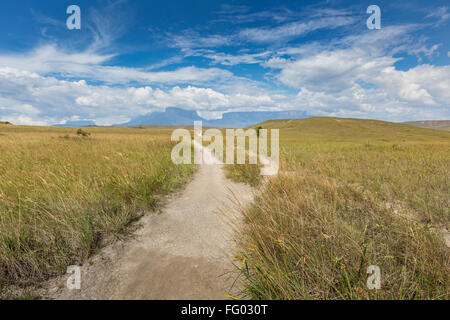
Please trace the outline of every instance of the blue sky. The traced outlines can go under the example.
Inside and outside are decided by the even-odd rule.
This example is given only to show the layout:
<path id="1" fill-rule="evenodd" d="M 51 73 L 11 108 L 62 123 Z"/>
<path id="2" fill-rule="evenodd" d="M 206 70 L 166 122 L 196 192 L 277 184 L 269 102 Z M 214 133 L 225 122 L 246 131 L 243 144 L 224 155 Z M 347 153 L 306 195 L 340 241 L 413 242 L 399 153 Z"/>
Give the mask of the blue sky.
<path id="1" fill-rule="evenodd" d="M 450 9 L 448 1 L 256 1 L 155 1 L 121 0 L 112 1 L 14 0 L 0 3 L 0 120 L 19 124 L 44 125 L 91 119 L 101 125 L 122 123 L 138 116 L 174 106 L 196 111 L 205 118 L 213 119 L 228 111 L 303 110 L 311 115 L 368 118 L 396 121 L 432 119 L 450 119 L 450 52 L 449 37 Z M 81 8 L 82 30 L 68 30 L 66 26 L 66 8 L 73 3 Z M 370 15 L 365 11 L 373 3 L 381 8 L 381 30 L 369 30 L 365 23 Z"/>

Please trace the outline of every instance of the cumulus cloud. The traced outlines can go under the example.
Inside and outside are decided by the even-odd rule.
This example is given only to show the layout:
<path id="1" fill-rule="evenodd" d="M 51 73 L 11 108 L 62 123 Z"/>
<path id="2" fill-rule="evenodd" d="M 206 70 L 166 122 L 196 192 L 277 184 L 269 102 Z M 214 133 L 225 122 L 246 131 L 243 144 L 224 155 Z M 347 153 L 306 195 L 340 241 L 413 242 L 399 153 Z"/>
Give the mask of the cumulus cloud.
<path id="1" fill-rule="evenodd" d="M 225 35 L 202 35 L 196 31 L 187 31 L 171 36 L 171 46 L 180 48 L 183 54 L 146 67 L 124 67 L 113 64 L 119 53 L 105 53 L 117 36 L 111 33 L 98 12 L 93 11 L 92 33 L 95 41 L 82 51 L 64 50 L 55 45 L 43 45 L 29 52 L 17 54 L 0 54 L 0 120 L 21 124 L 39 125 L 62 123 L 74 120 L 92 120 L 101 125 L 123 123 L 137 116 L 169 107 L 180 107 L 196 111 L 208 118 L 219 117 L 224 111 L 241 110 L 304 110 L 314 115 L 376 118 L 390 120 L 449 118 L 450 84 L 450 66 L 436 66 L 421 63 L 407 70 L 396 69 L 399 52 L 430 58 L 437 54 L 441 44 L 429 45 L 427 39 L 413 36 L 414 32 L 424 27 L 419 25 L 401 25 L 384 27 L 376 32 L 355 33 L 344 37 L 287 46 L 288 42 L 318 30 L 328 30 L 352 25 L 356 19 L 349 12 L 331 9 L 312 10 L 308 19 L 300 19 L 299 14 L 286 10 L 278 10 L 278 17 L 272 17 L 272 25 L 235 30 Z M 262 66 L 264 80 L 258 81 L 235 75 L 236 66 L 242 64 L 252 65 L 250 70 Z M 236 23 L 262 21 L 269 18 L 266 12 L 248 13 L 246 7 L 230 7 L 226 10 L 238 10 L 241 19 Z M 179 64 L 186 57 L 206 58 L 213 67 L 186 64 L 170 70 L 152 71 L 175 63 Z M 448 21 L 448 9 L 444 7 L 429 14 L 427 18 L 438 18 L 439 24 Z M 231 46 L 249 44 L 253 50 L 231 50 Z M 222 46 L 229 46 L 228 50 L 220 51 Z M 122 34 L 124 29 L 117 29 L 117 34 Z M 270 43 L 270 49 L 260 49 Z"/>
<path id="2" fill-rule="evenodd" d="M 361 49 L 344 50 L 326 51 L 313 56 L 286 63 L 282 65 L 283 69 L 277 78 L 285 84 L 297 88 L 306 88 L 310 90 L 318 91 L 339 92 L 351 86 L 359 77 L 370 78 L 376 74 L 379 70 L 391 65 L 398 60 L 390 57 L 373 57 L 367 54 Z"/>
<path id="3" fill-rule="evenodd" d="M 149 86 L 141 87 L 118 87 L 91 85 L 87 84 L 85 80 L 75 81 L 62 80 L 8 67 L 0 67 L 0 116 L 3 121 L 8 121 L 19 124 L 49 124 L 64 123 L 75 118 L 79 120 L 96 120 L 97 124 L 108 125 L 126 122 L 134 117 L 154 111 L 159 111 L 172 106 L 180 107 L 191 110 L 208 111 L 216 110 L 219 115 L 221 111 L 237 108 L 257 108 L 263 106 L 270 108 L 277 104 L 275 100 L 268 94 L 251 95 L 241 91 L 229 94 L 210 89 L 191 86 L 183 87 L 176 86 L 166 90 Z"/>
<path id="4" fill-rule="evenodd" d="M 351 73 L 351 76 L 343 74 L 331 81 L 323 80 L 323 89 L 318 88 L 315 77 L 311 86 L 307 82 L 312 78 L 307 78 L 297 97 L 293 100 L 292 105 L 298 108 L 304 108 L 313 114 L 349 117 L 359 117 L 385 119 L 395 121 L 395 120 L 414 119 L 448 118 L 448 102 L 450 98 L 450 84 L 448 80 L 450 76 L 450 67 L 437 67 L 429 65 L 422 65 L 406 71 L 398 71 L 393 67 L 386 66 L 377 72 L 371 70 L 372 77 L 367 77 L 365 73 Z M 356 81 L 361 78 L 373 85 L 368 88 Z M 339 79 L 343 80 L 343 85 L 337 87 L 339 91 L 335 91 Z M 317 76 L 324 75 L 320 69 Z"/>
<path id="5" fill-rule="evenodd" d="M 370 117 L 393 120 L 429 118 L 448 118 L 448 102 L 450 98 L 450 66 L 434 66 L 427 64 L 422 64 L 405 71 L 396 69 L 395 63 L 401 59 L 393 57 L 393 48 L 401 43 L 401 36 L 407 34 L 409 28 L 395 28 L 384 32 L 383 37 L 378 34 L 372 39 L 365 34 L 340 40 L 338 45 L 290 60 L 275 57 L 266 62 L 265 66 L 281 70 L 277 76 L 280 82 L 300 91 L 291 104 L 298 108 L 307 108 L 311 113 L 316 114 L 343 116 Z M 425 52 L 431 55 L 439 46 L 434 46 Z"/>

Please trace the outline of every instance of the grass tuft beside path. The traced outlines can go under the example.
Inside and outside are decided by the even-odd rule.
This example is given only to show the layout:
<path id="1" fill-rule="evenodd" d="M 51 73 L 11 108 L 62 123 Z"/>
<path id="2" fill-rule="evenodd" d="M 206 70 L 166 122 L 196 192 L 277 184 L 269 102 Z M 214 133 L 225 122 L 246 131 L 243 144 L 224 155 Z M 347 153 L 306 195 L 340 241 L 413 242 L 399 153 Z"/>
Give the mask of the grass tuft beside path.
<path id="1" fill-rule="evenodd" d="M 171 160 L 172 144 L 170 140 L 171 129 L 84 128 L 92 135 L 88 137 L 76 136 L 76 129 L 60 128 L 43 128 L 0 125 L 0 285 L 34 283 L 65 272 L 68 265 L 81 263 L 98 248 L 103 239 L 126 234 L 130 223 L 146 211 L 156 209 L 161 195 L 183 184 L 193 172 L 194 167 L 189 165 L 175 166 Z"/>

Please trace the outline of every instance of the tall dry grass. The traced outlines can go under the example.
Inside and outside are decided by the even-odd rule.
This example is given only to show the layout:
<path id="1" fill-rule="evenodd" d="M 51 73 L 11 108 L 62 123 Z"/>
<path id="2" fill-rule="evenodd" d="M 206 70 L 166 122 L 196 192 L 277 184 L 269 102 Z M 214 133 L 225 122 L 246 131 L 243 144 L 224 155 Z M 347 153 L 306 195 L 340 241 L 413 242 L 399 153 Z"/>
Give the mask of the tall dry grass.
<path id="1" fill-rule="evenodd" d="M 282 145 L 281 170 L 279 176 L 268 180 L 260 186 L 259 193 L 251 206 L 242 209 L 246 222 L 240 227 L 239 244 L 242 257 L 246 261 L 242 271 L 247 281 L 244 296 L 256 299 L 448 299 L 450 291 L 450 250 L 446 245 L 441 231 L 450 229 L 450 172 L 449 168 L 450 150 L 450 139 L 425 137 L 422 141 L 383 141 L 383 134 L 380 130 L 379 140 L 373 143 L 360 141 L 356 132 L 354 140 L 338 141 L 335 136 L 327 140 L 325 136 L 319 141 L 311 141 L 305 131 L 297 136 L 291 133 L 283 134 Z M 365 271 L 370 264 L 381 267 L 381 290 L 368 290 L 366 283 L 368 276 Z M 244 175 L 240 175 L 242 181 L 255 181 Z M 239 178 L 238 170 L 234 170 L 235 178 Z"/>
<path id="2" fill-rule="evenodd" d="M 131 222 L 139 217 L 144 211 L 157 209 L 160 195 L 184 183 L 193 171 L 193 166 L 175 166 L 170 157 L 172 147 L 169 131 L 160 130 L 126 129 L 85 129 L 93 134 L 89 139 L 75 136 L 76 129 L 50 128 L 10 127 L 1 129 L 0 149 L 0 284 L 25 284 L 37 282 L 63 272 L 68 265 L 81 263 L 97 249 L 101 240 L 113 236 L 120 236 L 126 233 Z"/>

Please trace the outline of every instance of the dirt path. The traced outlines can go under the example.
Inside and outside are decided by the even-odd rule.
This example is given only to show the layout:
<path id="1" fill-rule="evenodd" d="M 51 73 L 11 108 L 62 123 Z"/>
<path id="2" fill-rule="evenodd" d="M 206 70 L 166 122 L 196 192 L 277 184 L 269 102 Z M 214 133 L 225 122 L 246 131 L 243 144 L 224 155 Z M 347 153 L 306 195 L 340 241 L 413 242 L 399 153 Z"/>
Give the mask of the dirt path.
<path id="1" fill-rule="evenodd" d="M 236 210 L 232 209 L 232 199 L 245 203 L 252 200 L 252 190 L 246 185 L 234 183 L 226 179 L 221 165 L 200 165 L 193 179 L 180 194 L 168 202 L 160 214 L 150 214 L 142 218 L 140 222 L 142 226 L 137 230 L 135 239 L 123 241 L 107 247 L 94 257 L 91 262 L 82 267 L 82 290 L 67 290 L 66 285 L 67 277 L 62 277 L 49 284 L 44 298 L 53 299 L 226 299 L 225 294 L 236 294 L 237 288 L 232 286 L 236 276 L 236 270 L 234 266 L 233 231 L 227 220 L 219 211 L 224 209 L 228 216 L 236 214 Z M 211 157 L 207 150 L 206 156 Z"/>

